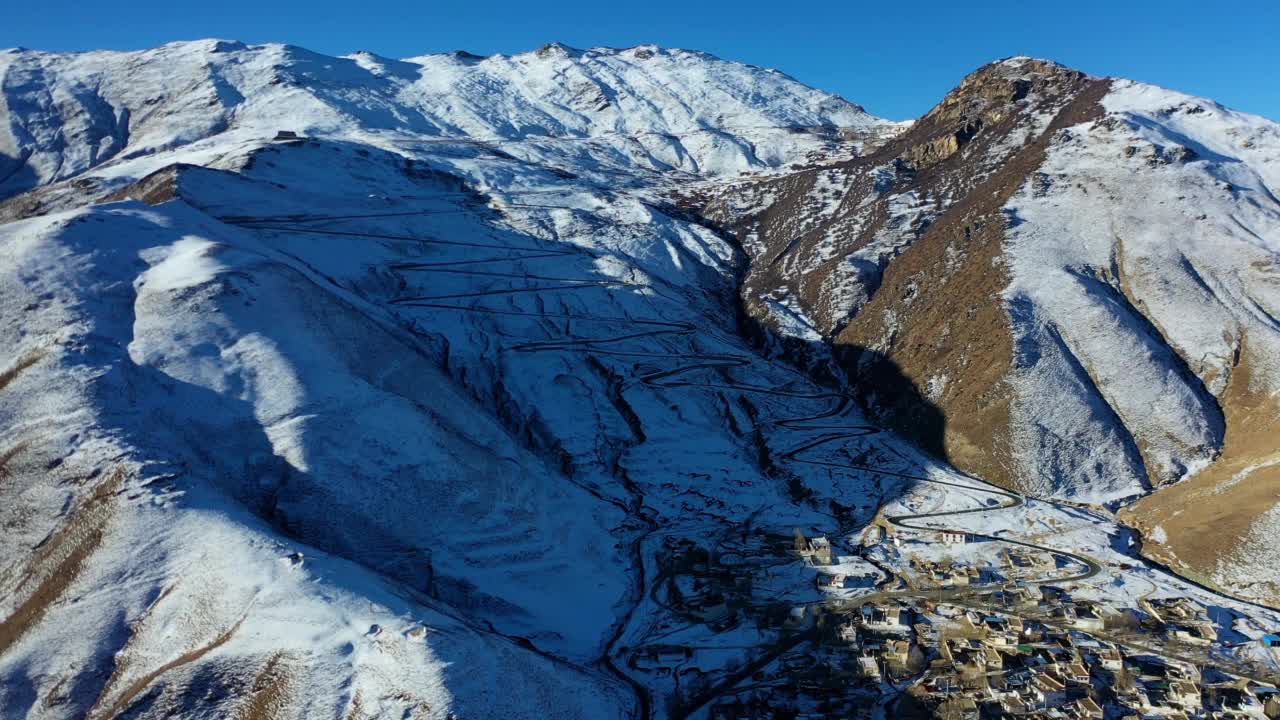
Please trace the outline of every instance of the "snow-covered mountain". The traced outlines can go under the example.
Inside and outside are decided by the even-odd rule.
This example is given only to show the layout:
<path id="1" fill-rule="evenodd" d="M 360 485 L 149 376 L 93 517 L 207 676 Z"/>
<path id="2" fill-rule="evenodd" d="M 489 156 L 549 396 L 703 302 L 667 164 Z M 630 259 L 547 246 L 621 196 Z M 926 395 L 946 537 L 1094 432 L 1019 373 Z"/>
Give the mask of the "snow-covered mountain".
<path id="1" fill-rule="evenodd" d="M 0 109 L 9 119 L 0 130 L 0 197 L 75 175 L 94 167 L 194 145 L 210 138 L 261 137 L 283 129 L 310 134 L 344 133 L 367 142 L 438 142 L 449 138 L 488 144 L 574 170 L 583 164 L 716 175 L 772 167 L 802 159 L 807 152 L 830 150 L 838 132 L 869 135 L 891 126 L 841 98 L 809 88 L 775 71 L 723 61 L 703 53 L 647 47 L 579 51 L 555 43 L 529 53 L 479 57 L 460 52 L 392 61 L 363 51 L 346 57 L 329 57 L 288 45 L 247 46 L 226 40 L 175 43 L 151 51 L 60 54 L 15 50 L 0 52 Z"/>
<path id="2" fill-rule="evenodd" d="M 1148 545 L 1156 555 L 1238 588 L 1258 579 L 1240 558 L 1257 557 L 1257 546 L 1241 540 L 1277 501 L 1275 433 L 1280 407 L 1280 125 L 1206 100 L 1131 81 L 1096 78 L 1047 62 L 1013 57 L 978 70 L 894 142 L 862 157 L 781 178 L 748 182 L 714 201 L 710 214 L 739 227 L 754 263 L 744 285 L 743 301 L 759 321 L 802 344 L 830 343 L 879 416 L 961 467 L 1010 487 L 1043 495 L 1119 504 L 1163 487 L 1134 508 L 1130 518 L 1164 540 Z M 1261 584 L 1250 593 L 1275 598 L 1276 585 Z M 918 388 L 918 393 L 885 392 L 885 386 Z M 1213 511 L 1187 511 L 1202 501 Z"/>
<path id="3" fill-rule="evenodd" d="M 267 701 L 309 718 L 326 714 L 611 717 L 631 710 L 635 696 L 610 667 L 610 643 L 639 592 L 637 532 L 717 510 L 741 518 L 787 495 L 760 469 L 760 442 L 743 413 L 759 412 L 713 389 L 662 391 L 707 380 L 670 363 L 677 356 L 729 359 L 763 387 L 784 387 L 821 409 L 831 400 L 799 374 L 758 357 L 736 331 L 733 284 L 742 257 L 727 240 L 654 204 L 670 184 L 848 151 L 896 127 L 778 73 L 691 52 L 653 48 L 578 51 L 554 45 L 517 56 L 325 57 L 299 48 L 204 41 L 133 53 L 55 54 L 12 50 L 0 56 L 3 105 L 3 333 L 3 594 L 1 715 L 96 716 L 197 704 L 220 716 L 254 711 L 243 697 L 200 699 L 209 684 L 273 687 Z M 597 340 L 565 343 L 580 327 Z M 281 130 L 306 139 L 272 142 Z"/>
<path id="4" fill-rule="evenodd" d="M 916 124 L 891 123 L 779 73 L 684 50 L 543 48 L 514 56 L 328 57 L 290 46 L 200 41 L 129 53 L 0 52 L 0 613 L 0 717 L 659 717 L 710 704 L 703 687 L 741 666 L 740 648 L 774 644 L 777 630 L 745 621 L 688 624 L 661 600 L 659 559 L 690 542 L 720 548 L 810 528 L 852 546 L 872 520 L 929 507 L 990 506 L 990 489 L 942 461 L 1044 494 L 1117 501 L 1193 474 L 1130 508 L 1138 523 L 1163 523 L 1146 544 L 1186 559 L 1196 539 L 1158 505 L 1171 492 L 1247 493 L 1261 519 L 1229 512 L 1244 549 L 1264 522 L 1276 336 L 1275 125 L 1141 85 L 1095 79 L 1043 62 L 1017 59 L 984 68 Z M 966 515 L 974 533 L 1026 533 L 1114 568 L 1136 563 L 1126 530 L 1102 512 L 1029 501 L 1015 513 Z M 1201 592 L 1146 566 L 1078 581 L 1081 591 L 1118 601 L 1144 593 Z M 818 603 L 814 569 L 787 556 L 769 564 L 756 589 L 771 603 Z M 673 639 L 715 650 L 694 677 L 638 674 L 638 651 Z M 873 412 L 929 451 L 873 424 L 852 400 L 855 388 Z M 1256 610 L 1217 598 L 1225 616 L 1242 622 Z M 1257 575 L 1230 559 L 1218 583 Z M 852 390 L 840 379 L 857 368 L 865 381 Z"/>

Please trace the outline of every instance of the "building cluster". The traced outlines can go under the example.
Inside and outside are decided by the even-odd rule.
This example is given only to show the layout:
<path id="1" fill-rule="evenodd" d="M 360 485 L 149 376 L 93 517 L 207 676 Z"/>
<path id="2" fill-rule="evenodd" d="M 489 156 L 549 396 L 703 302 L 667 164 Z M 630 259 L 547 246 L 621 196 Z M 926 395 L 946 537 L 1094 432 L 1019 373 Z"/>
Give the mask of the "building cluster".
<path id="1" fill-rule="evenodd" d="M 760 566 L 722 563 L 716 553 L 689 540 L 681 540 L 668 546 L 663 563 L 672 577 L 667 587 L 666 599 L 670 607 L 682 615 L 710 625 L 714 629 L 727 628 L 738 621 L 741 607 L 752 603 L 752 591 L 756 573 L 760 571 Z"/>
<path id="2" fill-rule="evenodd" d="M 958 530 L 945 529 L 933 530 L 921 530 L 906 529 L 882 520 L 868 527 L 862 538 L 863 545 L 871 546 L 887 542 L 897 547 L 913 544 L 941 543 L 947 545 L 965 545 L 973 542 L 979 537 L 972 533 Z"/>
<path id="3" fill-rule="evenodd" d="M 795 532 L 795 551 L 799 556 L 815 566 L 827 566 L 835 564 L 836 558 L 831 541 L 823 536 L 807 538 L 798 528 Z"/>
<path id="4" fill-rule="evenodd" d="M 1205 606 L 1188 598 L 1169 598 L 1171 599 L 1142 600 L 1139 605 L 1149 616 L 1148 624 L 1161 629 L 1171 638 L 1190 644 L 1209 645 L 1218 639 L 1217 624 L 1209 617 Z"/>
<path id="5" fill-rule="evenodd" d="M 1014 546 L 1003 550 L 1001 556 L 1004 568 L 1009 579 L 1015 581 L 1028 580 L 1043 577 L 1054 569 L 1055 563 L 1053 556 L 1045 552 L 1028 548 Z"/>
<path id="6" fill-rule="evenodd" d="M 948 560 L 936 561 L 920 558 L 912 558 L 908 564 L 918 580 L 918 585 L 942 587 L 964 587 L 993 582 L 999 579 L 989 572 L 970 564 Z"/>
<path id="7" fill-rule="evenodd" d="M 1178 720 L 1196 718 L 1258 720 L 1280 717 L 1280 696 L 1275 689 L 1212 670 L 1202 672 L 1197 664 L 1161 653 L 1135 651 L 1087 632 L 1100 608 L 1092 603 L 1068 602 L 1062 605 L 1066 622 L 1026 620 L 1013 616 L 967 610 L 939 632 L 927 672 L 911 691 L 912 699 L 937 717 L 976 720 L 980 718 L 1029 718 L 1035 720 L 1077 720 L 1113 718 L 1160 718 Z"/>
<path id="8" fill-rule="evenodd" d="M 926 649 L 920 642 L 916 626 L 921 618 L 909 604 L 868 604 L 835 612 L 807 606 L 803 612 L 789 614 L 790 623 L 808 628 L 812 640 L 762 669 L 712 705 L 708 716 L 720 720 L 755 720 L 782 717 L 816 720 L 823 718 L 872 718 L 886 683 L 908 683 L 926 667 Z"/>
<path id="9" fill-rule="evenodd" d="M 1222 662 L 1209 662 L 1211 648 L 1222 644 L 1217 623 L 1205 606 L 1188 598 L 1143 599 L 1136 607 L 1117 610 L 1094 600 L 1072 597 L 1066 588 L 1021 579 L 1042 576 L 1059 561 L 1052 554 L 1028 548 L 1005 548 L 993 564 L 980 567 L 952 559 L 909 558 L 914 576 L 934 590 L 884 589 L 867 597 L 798 604 L 758 597 L 779 554 L 797 557 L 818 570 L 819 586 L 849 587 L 848 583 L 875 580 L 844 573 L 853 559 L 837 557 L 827 537 L 807 538 L 798 529 L 792 537 L 769 536 L 758 540 L 769 548 L 721 542 L 711 550 L 686 540 L 669 544 L 662 566 L 669 579 L 666 600 L 678 615 L 719 632 L 730 627 L 746 628 L 781 645 L 771 657 L 765 643 L 761 654 L 725 667 L 722 649 L 657 644 L 635 648 L 628 663 L 633 670 L 670 678 L 677 695 L 686 700 L 721 682 L 706 706 L 708 717 L 721 719 L 873 717 L 888 687 L 898 696 L 887 717 L 1026 718 L 1033 720 L 1191 719 L 1280 720 L 1280 690 L 1218 670 Z M 972 536 L 912 533 L 910 542 L 967 543 Z M 867 547 L 905 534 L 876 531 L 862 540 Z M 1258 642 L 1267 647 L 1274 634 Z"/>

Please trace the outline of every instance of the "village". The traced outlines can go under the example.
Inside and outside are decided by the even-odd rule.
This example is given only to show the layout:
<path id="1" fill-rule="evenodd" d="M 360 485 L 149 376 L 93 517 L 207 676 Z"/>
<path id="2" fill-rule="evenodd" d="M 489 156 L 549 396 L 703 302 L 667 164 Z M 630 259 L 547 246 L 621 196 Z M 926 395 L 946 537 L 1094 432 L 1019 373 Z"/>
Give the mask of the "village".
<path id="1" fill-rule="evenodd" d="M 670 612 L 714 635 L 753 633 L 763 640 L 755 650 L 726 663 L 724 646 L 693 646 L 667 641 L 632 648 L 628 664 L 632 671 L 674 685 L 668 708 L 671 717 L 706 717 L 715 720 L 853 718 L 857 717 L 1094 719 L 1129 718 L 1247 718 L 1273 720 L 1280 717 L 1277 667 L 1242 660 L 1221 650 L 1227 644 L 1207 607 L 1190 598 L 1141 599 L 1135 607 L 1121 607 L 1075 595 L 1071 583 L 1043 582 L 1044 577 L 1071 577 L 1072 560 L 1031 547 L 984 542 L 969 533 L 906 531 L 882 523 L 871 526 L 853 547 L 839 547 L 828 537 L 762 532 L 704 545 L 685 539 L 668 541 L 658 562 L 663 572 L 653 596 Z M 772 577 L 799 568 L 812 575 L 813 594 L 790 598 L 774 596 Z M 1280 655 L 1280 635 L 1269 634 L 1253 641 Z"/>

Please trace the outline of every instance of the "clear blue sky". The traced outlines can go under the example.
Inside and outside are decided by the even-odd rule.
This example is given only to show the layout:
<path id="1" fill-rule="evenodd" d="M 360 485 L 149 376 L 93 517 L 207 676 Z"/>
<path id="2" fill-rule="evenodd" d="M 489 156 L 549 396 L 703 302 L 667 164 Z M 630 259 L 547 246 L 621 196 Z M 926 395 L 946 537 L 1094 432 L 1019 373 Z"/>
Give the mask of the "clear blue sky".
<path id="1" fill-rule="evenodd" d="M 126 0 L 118 3 L 12 0 L 0 14 L 0 47 L 21 46 L 50 50 L 137 49 L 181 39 L 220 37 L 251 42 L 287 42 L 333 55 L 364 49 L 393 58 L 462 48 L 480 54 L 529 50 L 554 39 L 576 47 L 655 44 L 704 50 L 729 59 L 777 68 L 807 83 L 840 94 L 881 116 L 900 120 L 922 114 L 969 71 L 990 60 L 1019 53 L 1050 58 L 1094 74 L 1130 77 L 1217 99 L 1227 105 L 1280 120 L 1280 0 L 1074 0 L 1069 2 L 954 0 L 711 2 L 692 0 L 584 1 L 429 0 L 413 2 L 257 1 Z"/>

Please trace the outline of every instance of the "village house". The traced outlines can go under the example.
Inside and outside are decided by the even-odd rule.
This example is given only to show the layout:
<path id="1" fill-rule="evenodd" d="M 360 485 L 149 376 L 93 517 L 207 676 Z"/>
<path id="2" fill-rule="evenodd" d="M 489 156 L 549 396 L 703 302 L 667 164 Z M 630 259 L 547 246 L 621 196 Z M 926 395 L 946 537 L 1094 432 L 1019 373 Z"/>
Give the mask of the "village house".
<path id="1" fill-rule="evenodd" d="M 1124 706 L 1144 712 L 1152 710 L 1153 706 L 1149 697 L 1145 686 L 1141 683 L 1135 683 L 1130 686 L 1114 688 L 1117 697 Z"/>
<path id="2" fill-rule="evenodd" d="M 992 603 L 1006 607 L 1012 607 L 1027 604 L 1033 601 L 1033 595 L 1032 588 L 1024 584 L 1018 584 L 1004 587 L 994 592 L 990 595 Z"/>
<path id="3" fill-rule="evenodd" d="M 889 525 L 885 527 L 885 537 L 896 547 L 900 547 L 912 542 L 917 542 L 921 539 L 919 533 Z"/>
<path id="4" fill-rule="evenodd" d="M 1170 625 L 1169 629 L 1169 636 L 1179 641 L 1192 644 L 1209 645 L 1217 638 L 1216 628 L 1211 624 L 1197 624 Z"/>
<path id="5" fill-rule="evenodd" d="M 905 668 L 911 660 L 911 653 L 912 645 L 909 641 L 903 640 L 895 640 L 886 643 L 882 656 L 886 662 L 895 664 L 899 667 Z"/>
<path id="6" fill-rule="evenodd" d="M 801 530 L 796 529 L 794 535 L 795 552 L 815 566 L 825 566 L 834 564 L 835 560 L 833 546 L 829 539 L 823 536 L 814 537 L 810 539 L 805 537 Z"/>
<path id="7" fill-rule="evenodd" d="M 1020 634 L 1022 642 L 1033 643 L 1046 641 L 1050 634 L 1050 628 L 1042 623 L 1035 621 L 1026 621 Z"/>
<path id="8" fill-rule="evenodd" d="M 1067 711 L 1068 717 L 1080 720 L 1102 720 L 1105 716 L 1103 708 L 1095 701 L 1091 698 L 1086 696 L 1077 700 L 1067 707 Z"/>
<path id="9" fill-rule="evenodd" d="M 1199 686 L 1194 682 L 1182 680 L 1175 680 L 1168 683 L 1167 697 L 1170 704 L 1190 713 L 1197 713 L 1202 707 L 1202 698 Z"/>
<path id="10" fill-rule="evenodd" d="M 864 546 L 871 546 L 876 545 L 882 542 L 885 536 L 885 530 L 880 524 L 873 524 L 864 532 L 862 540 Z"/>
<path id="11" fill-rule="evenodd" d="M 1038 704 L 1046 706 L 1060 706 L 1066 701 L 1066 686 L 1061 680 L 1046 672 L 1040 672 L 1033 675 L 1031 689 Z"/>
<path id="12" fill-rule="evenodd" d="M 1118 647 L 1112 646 L 1103 646 L 1094 651 L 1092 659 L 1095 664 L 1104 669 L 1113 672 L 1119 671 L 1123 668 L 1124 658 L 1124 654 Z"/>
<path id="13" fill-rule="evenodd" d="M 963 638 L 949 637 L 937 647 L 943 663 L 961 671 L 967 668 L 977 670 L 986 668 L 988 664 L 988 655 L 999 655 L 983 645 L 980 641 L 969 638 Z"/>
<path id="14" fill-rule="evenodd" d="M 878 658 L 873 654 L 866 652 L 861 654 L 857 658 L 857 663 L 858 669 L 862 677 L 878 683 L 883 679 Z"/>
<path id="15" fill-rule="evenodd" d="M 1252 689 L 1252 691 L 1259 701 L 1262 703 L 1264 712 L 1267 718 L 1274 720 L 1280 717 L 1280 689 L 1272 687 Z"/>
<path id="16" fill-rule="evenodd" d="M 812 539 L 811 544 L 811 552 L 810 556 L 814 565 L 830 565 L 834 564 L 833 548 L 829 539 L 825 537 L 817 537 Z"/>
<path id="17" fill-rule="evenodd" d="M 1040 597 L 1037 604 L 1042 607 L 1052 607 L 1070 602 L 1069 594 L 1063 589 L 1056 586 L 1048 585 L 1039 585 Z"/>
<path id="18" fill-rule="evenodd" d="M 1174 598 L 1143 599 L 1138 603 L 1142 608 L 1163 623 L 1170 624 L 1208 620 L 1207 609 L 1204 605 L 1192 599 L 1183 597 Z"/>
<path id="19" fill-rule="evenodd" d="M 981 580 L 981 572 L 978 568 L 971 566 L 962 566 L 953 564 L 943 572 L 940 583 L 950 586 L 959 586 L 963 587 L 978 584 Z"/>
<path id="20" fill-rule="evenodd" d="M 965 622 L 970 628 L 987 631 L 996 634 L 1011 634 L 1016 638 L 1020 636 L 1024 626 L 1023 620 L 1019 617 L 986 614 L 971 610 L 967 610 L 964 615 Z"/>
<path id="21" fill-rule="evenodd" d="M 1058 666 L 1058 669 L 1064 681 L 1069 685 L 1086 688 L 1090 685 L 1090 673 L 1085 664 L 1079 661 Z"/>
<path id="22" fill-rule="evenodd" d="M 1057 613 L 1068 623 L 1074 627 L 1082 630 L 1095 632 L 1103 630 L 1105 625 L 1102 609 L 1097 603 L 1081 600 L 1068 605 L 1064 605 L 1057 609 Z"/>
<path id="23" fill-rule="evenodd" d="M 918 640 L 925 645 L 932 646 L 936 645 L 938 638 L 938 631 L 937 627 L 927 622 L 918 622 L 913 625 L 913 629 Z"/>
<path id="24" fill-rule="evenodd" d="M 1241 682 L 1209 686 L 1204 689 L 1205 710 L 1223 717 L 1265 717 L 1265 708 L 1246 680 Z"/>
<path id="25" fill-rule="evenodd" d="M 1054 561 L 1052 556 L 1046 553 L 1034 551 L 1024 548 L 1015 547 L 1003 550 L 1004 564 L 1012 577 L 1035 577 L 1054 567 Z"/>
<path id="26" fill-rule="evenodd" d="M 816 577 L 816 583 L 819 588 L 825 588 L 833 590 L 845 589 L 849 576 L 845 573 L 818 573 Z"/>
<path id="27" fill-rule="evenodd" d="M 911 628 L 912 613 L 910 609 L 897 606 L 878 606 L 870 604 L 864 604 L 854 616 L 858 620 L 868 628 L 896 633 L 909 632 Z"/>
<path id="28" fill-rule="evenodd" d="M 999 698 L 997 702 L 998 714 L 1004 716 L 1023 716 L 1030 713 L 1031 708 L 1018 694 L 1012 694 Z"/>
<path id="29" fill-rule="evenodd" d="M 669 675 L 673 669 L 689 661 L 693 655 L 693 651 L 686 647 L 671 645 L 651 645 L 640 650 L 632 655 L 627 662 L 630 667 L 643 671 L 655 672 L 660 675 Z"/>

